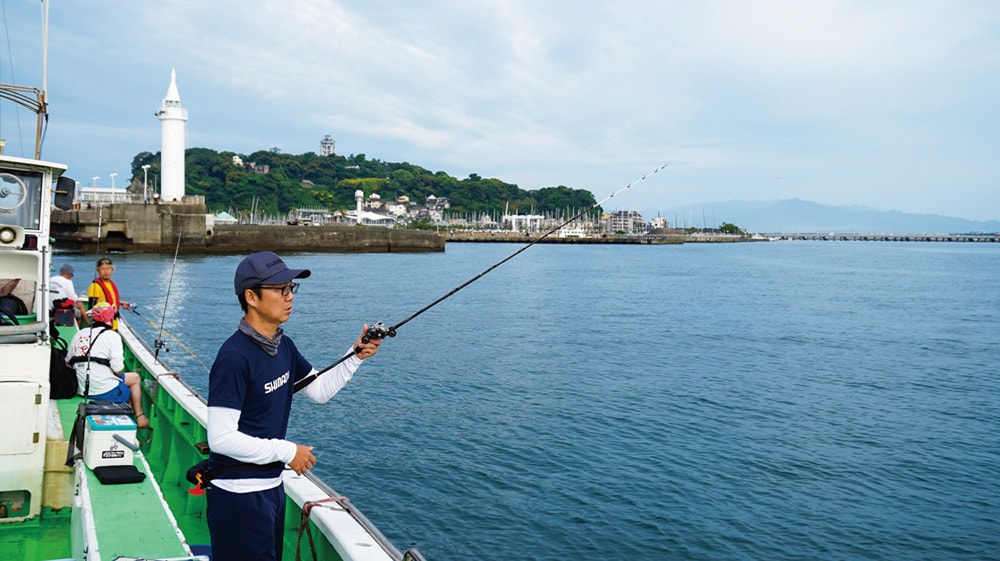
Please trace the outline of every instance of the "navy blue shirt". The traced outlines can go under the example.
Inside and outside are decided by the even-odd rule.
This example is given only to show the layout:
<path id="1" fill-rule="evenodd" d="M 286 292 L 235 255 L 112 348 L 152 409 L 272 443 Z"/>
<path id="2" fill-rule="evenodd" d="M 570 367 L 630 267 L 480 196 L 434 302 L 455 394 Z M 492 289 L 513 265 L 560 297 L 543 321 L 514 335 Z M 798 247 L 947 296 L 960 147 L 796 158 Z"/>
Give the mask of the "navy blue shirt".
<path id="1" fill-rule="evenodd" d="M 210 372 L 208 406 L 235 409 L 241 412 L 238 428 L 240 432 L 254 437 L 268 439 L 285 439 L 293 395 L 294 382 L 310 373 L 313 367 L 299 352 L 290 337 L 282 336 L 276 355 L 272 357 L 244 333 L 237 331 L 221 347 Z M 219 478 L 255 478 L 274 477 L 281 473 L 283 466 L 279 461 L 271 465 L 274 469 L 262 473 L 259 468 L 238 469 L 248 465 L 227 456 L 211 452 L 209 470 L 234 468 L 219 474 Z"/>

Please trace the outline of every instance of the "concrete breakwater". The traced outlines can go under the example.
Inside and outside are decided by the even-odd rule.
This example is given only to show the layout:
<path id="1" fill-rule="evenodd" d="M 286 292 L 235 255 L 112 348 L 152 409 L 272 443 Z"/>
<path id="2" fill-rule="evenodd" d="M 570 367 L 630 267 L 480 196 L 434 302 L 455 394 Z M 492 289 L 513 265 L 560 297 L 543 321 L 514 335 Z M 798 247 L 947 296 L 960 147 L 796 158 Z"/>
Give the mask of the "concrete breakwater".
<path id="1" fill-rule="evenodd" d="M 102 251 L 145 252 L 153 253 L 172 252 L 179 242 L 181 251 L 187 253 L 244 253 L 261 250 L 328 252 L 342 253 L 435 252 L 444 251 L 445 238 L 435 232 L 350 225 L 297 226 L 285 225 L 230 225 L 212 224 L 199 197 L 187 197 L 184 204 L 137 205 L 133 204 L 113 205 L 96 209 L 83 208 L 69 211 L 52 211 L 52 233 L 57 248 L 71 250 L 94 251 L 99 247 Z"/>
<path id="2" fill-rule="evenodd" d="M 638 244 L 645 245 L 684 244 L 684 238 L 669 237 L 616 237 L 598 238 L 568 237 L 562 238 L 549 236 L 536 242 L 543 244 L 566 244 L 570 245 L 589 244 Z M 487 235 L 479 235 L 477 236 L 449 236 L 446 240 L 450 243 L 528 243 L 535 242 L 539 236 L 529 236 L 513 235 L 509 236 Z"/>
<path id="3" fill-rule="evenodd" d="M 583 237 L 559 237 L 552 235 L 542 239 L 537 243 L 574 245 L 583 244 L 638 245 L 675 245 L 687 243 L 730 243 L 768 241 L 767 238 L 724 234 L 689 234 L 674 232 L 675 233 L 652 234 L 631 236 Z M 455 231 L 448 234 L 447 242 L 503 243 L 530 243 L 538 240 L 539 235 L 527 235 L 511 232 L 471 232 Z"/>
<path id="4" fill-rule="evenodd" d="M 215 226 L 211 242 L 205 246 L 208 252 L 249 252 L 267 249 L 295 251 L 362 253 L 381 253 L 436 252 L 445 251 L 445 238 L 433 232 L 390 228 L 338 225 L 308 226 L 291 226 L 277 225 L 263 226 L 241 225 Z"/>

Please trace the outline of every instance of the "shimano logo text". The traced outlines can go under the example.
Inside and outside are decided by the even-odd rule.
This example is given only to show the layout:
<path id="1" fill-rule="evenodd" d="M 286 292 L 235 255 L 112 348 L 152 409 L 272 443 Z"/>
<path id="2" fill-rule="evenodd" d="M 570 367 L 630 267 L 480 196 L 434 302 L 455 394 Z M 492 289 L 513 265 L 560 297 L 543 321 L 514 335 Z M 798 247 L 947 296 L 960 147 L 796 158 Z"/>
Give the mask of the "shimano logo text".
<path id="1" fill-rule="evenodd" d="M 265 393 L 270 393 L 278 389 L 287 383 L 290 374 L 291 373 L 287 372 L 272 381 L 264 384 L 264 389 Z"/>

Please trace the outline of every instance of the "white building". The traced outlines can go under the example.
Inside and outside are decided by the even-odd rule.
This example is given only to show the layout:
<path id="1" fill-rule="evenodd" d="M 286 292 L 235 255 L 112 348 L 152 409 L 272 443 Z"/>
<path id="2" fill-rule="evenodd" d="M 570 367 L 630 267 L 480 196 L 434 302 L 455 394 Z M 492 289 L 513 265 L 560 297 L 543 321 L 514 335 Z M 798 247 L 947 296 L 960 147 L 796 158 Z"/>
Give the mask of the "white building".
<path id="1" fill-rule="evenodd" d="M 382 208 L 383 204 L 381 197 L 378 193 L 372 193 L 365 202 L 365 207 L 372 209 L 378 209 Z"/>
<path id="2" fill-rule="evenodd" d="M 669 226 L 668 222 L 665 218 L 657 217 L 650 220 L 650 227 L 654 229 L 667 229 Z"/>
<path id="3" fill-rule="evenodd" d="M 516 215 L 504 214 L 502 217 L 502 223 L 505 227 L 509 226 L 512 231 L 525 231 L 532 232 L 540 230 L 542 226 L 542 222 L 545 217 L 541 215 Z"/>
<path id="4" fill-rule="evenodd" d="M 112 204 L 127 204 L 132 202 L 132 194 L 123 189 L 104 187 L 90 187 L 80 186 L 78 190 L 76 201 L 80 204 L 82 208 L 95 208 L 99 206 L 108 206 Z"/>
<path id="5" fill-rule="evenodd" d="M 614 233 L 621 232 L 627 234 L 644 234 L 648 232 L 648 227 L 643 218 L 638 212 L 632 211 L 616 211 L 609 214 L 606 220 L 605 227 L 605 231 L 609 233 Z"/>
<path id="6" fill-rule="evenodd" d="M 384 227 L 389 228 L 394 228 L 396 224 L 396 220 L 393 216 L 376 213 L 364 210 L 350 210 L 346 212 L 346 217 L 348 222 L 353 222 L 360 225 Z"/>
<path id="7" fill-rule="evenodd" d="M 166 97 L 163 99 L 161 107 L 155 114 L 161 121 L 161 200 L 167 202 L 182 201 L 185 195 L 185 170 L 186 122 L 188 118 L 187 110 L 181 107 L 180 97 L 176 84 L 176 75 L 173 69 L 171 75 L 171 80 Z"/>
<path id="8" fill-rule="evenodd" d="M 335 142 L 330 135 L 325 135 L 320 144 L 320 156 L 329 156 L 334 155 L 335 146 Z"/>

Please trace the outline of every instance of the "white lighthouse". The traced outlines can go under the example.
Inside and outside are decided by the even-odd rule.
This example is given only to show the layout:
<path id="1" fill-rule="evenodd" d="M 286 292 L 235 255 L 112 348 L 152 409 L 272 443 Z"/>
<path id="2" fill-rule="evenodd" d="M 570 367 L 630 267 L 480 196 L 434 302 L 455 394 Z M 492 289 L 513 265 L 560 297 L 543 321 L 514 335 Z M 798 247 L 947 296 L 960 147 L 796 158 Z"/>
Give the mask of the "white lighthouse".
<path id="1" fill-rule="evenodd" d="M 160 108 L 155 114 L 161 120 L 161 200 L 165 202 L 182 201 L 185 194 L 185 133 L 188 116 L 187 110 L 181 107 L 180 97 L 176 84 L 176 72 L 172 70 L 169 88 Z"/>

